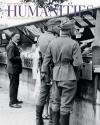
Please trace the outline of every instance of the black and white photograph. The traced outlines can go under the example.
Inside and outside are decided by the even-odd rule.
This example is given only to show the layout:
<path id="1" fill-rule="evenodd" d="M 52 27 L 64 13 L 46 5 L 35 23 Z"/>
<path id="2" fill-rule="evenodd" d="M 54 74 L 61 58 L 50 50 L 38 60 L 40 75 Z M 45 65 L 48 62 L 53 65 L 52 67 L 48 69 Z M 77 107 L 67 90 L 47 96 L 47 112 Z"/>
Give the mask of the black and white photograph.
<path id="1" fill-rule="evenodd" d="M 84 0 L 3 0 L 5 1 L 0 0 L 0 125 L 100 125 L 100 4 L 98 0 L 90 0 L 92 1 Z"/>

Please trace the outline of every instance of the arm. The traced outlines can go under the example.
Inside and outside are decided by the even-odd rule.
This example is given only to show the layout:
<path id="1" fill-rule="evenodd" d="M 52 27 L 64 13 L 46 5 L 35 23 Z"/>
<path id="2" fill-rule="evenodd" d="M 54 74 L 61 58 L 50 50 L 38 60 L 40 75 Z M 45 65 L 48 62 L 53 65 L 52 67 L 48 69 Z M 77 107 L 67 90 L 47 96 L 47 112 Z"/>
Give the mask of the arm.
<path id="1" fill-rule="evenodd" d="M 82 53 L 81 55 L 81 50 L 78 43 L 76 42 L 73 47 L 73 66 L 75 67 L 79 67 L 83 64 Z"/>
<path id="2" fill-rule="evenodd" d="M 74 47 L 73 45 L 73 66 L 76 76 L 77 80 L 79 80 L 81 67 L 83 63 L 82 54 L 81 55 L 81 50 L 78 43 L 75 43 Z"/>
<path id="3" fill-rule="evenodd" d="M 47 48 L 45 56 L 43 62 L 41 72 L 44 73 L 48 73 L 48 71 L 49 65 L 52 59 L 51 48 L 50 43 L 48 47 L 49 48 Z"/>

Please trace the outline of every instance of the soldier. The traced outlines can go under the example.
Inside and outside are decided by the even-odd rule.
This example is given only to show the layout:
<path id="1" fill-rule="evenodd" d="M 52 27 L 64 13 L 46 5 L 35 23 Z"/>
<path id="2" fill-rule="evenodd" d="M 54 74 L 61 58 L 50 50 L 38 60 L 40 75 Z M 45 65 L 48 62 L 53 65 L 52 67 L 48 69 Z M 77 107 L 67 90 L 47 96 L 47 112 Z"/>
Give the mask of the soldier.
<path id="1" fill-rule="evenodd" d="M 57 29 L 57 24 L 58 26 L 61 22 L 60 20 L 56 19 L 52 19 L 48 21 L 47 24 L 47 31 L 43 34 L 41 34 L 38 41 L 39 41 L 39 46 L 41 55 L 41 59 L 40 60 L 41 64 L 39 65 L 42 65 L 42 62 L 44 58 L 45 54 L 46 51 L 49 44 L 52 40 L 56 38 L 53 33 L 56 33 L 54 32 L 59 33 L 55 31 L 58 31 L 60 29 L 58 27 L 58 30 Z M 48 67 L 48 72 L 49 72 L 47 76 L 46 74 L 46 79 L 41 79 L 41 84 L 40 93 L 37 105 L 36 106 L 36 125 L 43 125 L 42 115 L 45 103 L 46 103 L 46 100 L 49 94 L 50 88 L 50 80 L 51 76 L 49 75 L 50 73 L 50 67 Z"/>
<path id="2" fill-rule="evenodd" d="M 69 125 L 69 121 L 70 113 L 72 110 L 74 99 L 76 93 L 77 87 L 77 80 L 75 72 L 80 66 L 83 62 L 80 48 L 78 43 L 75 41 L 71 39 L 71 35 L 73 35 L 74 31 L 74 24 L 73 20 L 70 20 L 65 23 L 63 23 L 61 24 L 60 37 L 57 38 L 52 41 L 49 45 L 46 52 L 42 67 L 41 71 L 42 75 L 42 78 L 45 78 L 45 74 L 49 73 L 48 72 L 48 67 L 51 61 L 53 61 L 54 65 L 53 70 L 53 75 L 52 94 L 52 109 L 53 113 L 52 114 L 52 125 Z M 59 118 L 59 114 L 60 112 L 60 116 Z"/>

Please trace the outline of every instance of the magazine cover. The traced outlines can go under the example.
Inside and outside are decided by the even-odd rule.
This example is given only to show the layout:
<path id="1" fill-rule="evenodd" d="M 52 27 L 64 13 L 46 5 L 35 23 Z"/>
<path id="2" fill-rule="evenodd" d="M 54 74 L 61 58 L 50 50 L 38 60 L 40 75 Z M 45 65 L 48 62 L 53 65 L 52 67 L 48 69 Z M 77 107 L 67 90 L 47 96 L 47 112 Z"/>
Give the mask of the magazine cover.
<path id="1" fill-rule="evenodd" d="M 67 125 L 100 125 L 100 58 L 100 4 L 98 0 L 93 0 L 91 1 L 85 0 L 22 0 L 0 0 L 0 125 Z"/>

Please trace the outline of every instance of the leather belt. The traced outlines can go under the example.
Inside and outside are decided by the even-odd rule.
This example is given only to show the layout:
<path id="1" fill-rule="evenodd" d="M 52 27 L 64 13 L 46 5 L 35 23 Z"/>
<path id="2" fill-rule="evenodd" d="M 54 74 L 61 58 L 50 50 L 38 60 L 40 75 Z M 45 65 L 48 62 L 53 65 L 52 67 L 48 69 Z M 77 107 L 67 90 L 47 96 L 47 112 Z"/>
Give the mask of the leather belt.
<path id="1" fill-rule="evenodd" d="M 54 66 L 57 66 L 62 65 L 60 66 L 71 64 L 72 66 L 72 60 L 69 60 L 68 58 L 68 60 L 55 63 L 54 62 Z"/>

